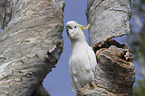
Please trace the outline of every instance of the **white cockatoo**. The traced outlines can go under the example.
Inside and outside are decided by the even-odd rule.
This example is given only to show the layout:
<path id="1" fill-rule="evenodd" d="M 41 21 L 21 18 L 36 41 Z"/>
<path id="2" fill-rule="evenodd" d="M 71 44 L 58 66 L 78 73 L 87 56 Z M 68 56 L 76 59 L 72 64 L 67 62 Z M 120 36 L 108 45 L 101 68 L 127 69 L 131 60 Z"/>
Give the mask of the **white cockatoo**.
<path id="1" fill-rule="evenodd" d="M 91 81 L 91 83 L 94 79 L 95 71 L 95 67 L 97 63 L 95 54 L 91 47 L 87 44 L 85 36 L 82 30 L 88 29 L 89 25 L 86 27 L 84 27 L 76 22 L 77 21 L 71 21 L 67 22 L 66 26 L 67 34 L 69 38 L 71 41 L 71 46 L 72 50 L 71 55 L 69 61 L 69 69 L 72 80 L 72 84 L 71 85 L 72 89 L 75 93 L 79 93 L 77 92 L 88 83 Z"/>

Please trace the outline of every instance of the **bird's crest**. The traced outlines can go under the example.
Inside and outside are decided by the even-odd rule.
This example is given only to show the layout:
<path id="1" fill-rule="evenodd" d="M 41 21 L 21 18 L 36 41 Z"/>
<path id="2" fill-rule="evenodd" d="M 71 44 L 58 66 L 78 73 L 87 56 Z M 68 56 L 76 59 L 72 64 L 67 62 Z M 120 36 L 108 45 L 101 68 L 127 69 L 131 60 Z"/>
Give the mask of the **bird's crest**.
<path id="1" fill-rule="evenodd" d="M 89 28 L 90 26 L 90 25 L 89 23 L 87 27 L 85 27 L 82 25 L 78 24 L 79 27 L 83 30 L 85 30 Z"/>

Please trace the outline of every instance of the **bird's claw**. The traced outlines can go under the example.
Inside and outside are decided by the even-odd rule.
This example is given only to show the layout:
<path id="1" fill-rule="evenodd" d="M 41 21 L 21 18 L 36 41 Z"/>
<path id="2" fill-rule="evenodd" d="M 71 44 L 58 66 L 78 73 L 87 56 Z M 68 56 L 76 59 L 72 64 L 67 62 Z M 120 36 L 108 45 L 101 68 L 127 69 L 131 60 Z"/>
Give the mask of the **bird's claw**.
<path id="1" fill-rule="evenodd" d="M 88 83 L 91 88 L 94 88 L 92 81 L 89 81 Z"/>
<path id="2" fill-rule="evenodd" d="M 77 92 L 77 96 L 82 96 L 81 89 L 78 89 Z"/>
<path id="3" fill-rule="evenodd" d="M 93 88 L 93 89 L 97 87 L 95 83 L 96 82 L 90 81 L 88 83 L 91 88 Z"/>

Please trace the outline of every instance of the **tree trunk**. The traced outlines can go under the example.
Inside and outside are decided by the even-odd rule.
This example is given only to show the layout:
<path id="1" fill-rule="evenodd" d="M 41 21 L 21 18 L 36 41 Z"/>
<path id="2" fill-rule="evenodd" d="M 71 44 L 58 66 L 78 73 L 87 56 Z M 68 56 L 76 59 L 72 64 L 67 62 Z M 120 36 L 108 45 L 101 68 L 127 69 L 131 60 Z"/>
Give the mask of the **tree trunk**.
<path id="1" fill-rule="evenodd" d="M 85 87 L 82 91 L 82 94 L 85 96 L 121 96 L 132 96 L 132 91 L 133 84 L 135 81 L 135 74 L 134 70 L 133 57 L 131 53 L 129 53 L 128 47 L 124 44 L 120 44 L 111 38 L 115 37 L 122 36 L 129 33 L 130 32 L 129 23 L 130 18 L 131 14 L 130 4 L 130 0 L 88 0 L 88 4 L 86 12 L 87 16 L 88 22 L 90 25 L 89 34 L 90 44 L 93 48 L 96 54 L 97 61 L 98 63 L 96 67 L 96 72 L 95 81 L 96 87 L 92 90 L 89 86 Z"/>
<path id="2" fill-rule="evenodd" d="M 2 28 L 2 32 L 0 35 L 0 96 L 31 96 L 29 95 L 36 96 L 49 96 L 49 95 L 46 91 L 41 84 L 41 83 L 45 77 L 51 70 L 54 67 L 58 60 L 62 52 L 63 46 L 62 32 L 63 30 L 63 14 L 64 2 L 57 0 L 0 0 L 0 25 Z"/>

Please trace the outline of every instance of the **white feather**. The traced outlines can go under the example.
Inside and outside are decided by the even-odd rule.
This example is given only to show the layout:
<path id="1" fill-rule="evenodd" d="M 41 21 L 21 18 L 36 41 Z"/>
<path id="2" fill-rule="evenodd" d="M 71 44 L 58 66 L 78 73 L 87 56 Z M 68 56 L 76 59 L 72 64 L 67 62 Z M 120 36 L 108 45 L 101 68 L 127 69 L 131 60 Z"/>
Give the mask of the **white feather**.
<path id="1" fill-rule="evenodd" d="M 95 73 L 93 72 L 95 72 L 95 68 L 96 64 L 97 64 L 95 55 L 92 49 L 87 43 L 83 32 L 79 26 L 78 27 L 77 22 L 73 21 L 69 21 L 66 25 L 66 27 L 69 27 L 68 32 L 68 37 L 69 37 L 71 41 L 71 45 L 72 51 L 69 61 L 69 69 L 71 76 L 72 80 L 72 84 L 71 85 L 74 92 L 77 93 L 77 89 L 78 90 L 86 85 L 90 80 L 94 80 Z"/>

